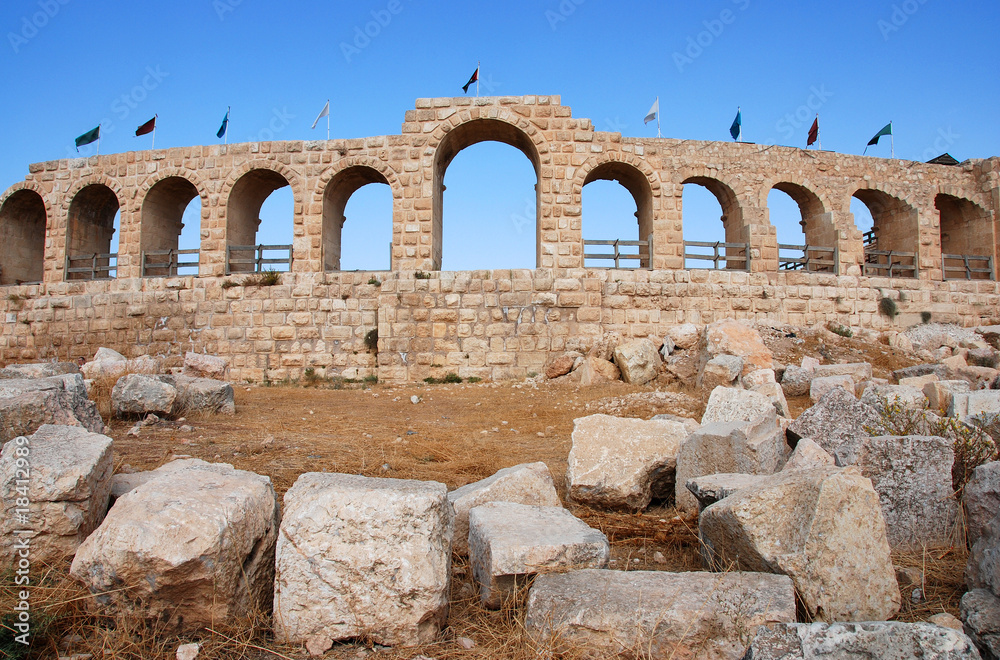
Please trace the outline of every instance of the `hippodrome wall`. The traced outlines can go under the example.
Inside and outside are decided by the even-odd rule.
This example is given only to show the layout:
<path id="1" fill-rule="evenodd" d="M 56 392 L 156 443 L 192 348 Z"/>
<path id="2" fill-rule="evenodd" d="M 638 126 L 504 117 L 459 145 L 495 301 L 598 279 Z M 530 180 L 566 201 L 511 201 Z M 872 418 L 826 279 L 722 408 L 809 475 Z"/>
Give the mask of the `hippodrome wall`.
<path id="1" fill-rule="evenodd" d="M 763 145 L 634 138 L 594 130 L 589 119 L 575 119 L 556 95 L 523 97 L 420 99 L 406 115 L 400 135 L 311 142 L 296 141 L 175 148 L 33 164 L 27 177 L 0 196 L 1 361 L 89 356 L 102 344 L 129 354 L 179 355 L 187 349 L 229 356 L 234 380 L 299 378 L 308 366 L 322 374 L 398 381 L 448 373 L 489 378 L 519 377 L 540 369 L 547 356 L 614 329 L 626 336 L 661 334 L 669 325 L 731 317 L 800 324 L 829 321 L 880 328 L 892 325 L 876 311 L 882 294 L 898 299 L 903 313 L 894 323 L 916 322 L 925 310 L 936 320 L 975 325 L 1000 317 L 1000 292 L 990 273 L 973 280 L 944 280 L 942 253 L 997 259 L 1000 207 L 1000 158 L 944 166 Z M 460 149 L 485 140 L 503 141 L 523 151 L 537 173 L 537 270 L 440 272 L 444 172 Z M 652 269 L 584 268 L 581 221 L 583 185 L 598 179 L 618 180 L 636 199 L 636 222 L 614 238 L 652 240 Z M 243 279 L 226 275 L 226 246 L 255 244 L 260 205 L 273 190 L 288 185 L 294 194 L 292 271 L 273 287 L 222 286 Z M 339 272 L 344 207 L 353 192 L 369 182 L 389 185 L 393 195 L 391 272 Z M 684 183 L 706 186 L 720 201 L 725 241 L 750 244 L 750 272 L 685 270 L 681 196 Z M 837 265 L 822 273 L 780 271 L 775 231 L 768 221 L 767 196 L 776 187 L 798 202 L 808 245 L 836 249 Z M 142 253 L 176 248 L 184 206 L 197 195 L 202 207 L 198 277 L 142 276 Z M 874 249 L 914 254 L 917 277 L 872 277 L 865 269 L 865 245 L 849 208 L 852 196 L 867 204 L 875 222 Z M 86 281 L 66 272 L 66 254 L 107 252 L 120 210 L 117 279 Z M 365 334 L 378 329 L 378 354 L 364 347 Z"/>

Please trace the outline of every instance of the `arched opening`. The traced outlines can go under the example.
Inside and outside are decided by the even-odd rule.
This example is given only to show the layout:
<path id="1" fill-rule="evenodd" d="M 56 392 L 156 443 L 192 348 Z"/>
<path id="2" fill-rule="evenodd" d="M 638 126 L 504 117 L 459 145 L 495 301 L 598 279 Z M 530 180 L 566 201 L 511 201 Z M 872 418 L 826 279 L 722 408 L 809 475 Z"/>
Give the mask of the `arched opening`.
<path id="1" fill-rule="evenodd" d="M 245 173 L 232 187 L 227 204 L 227 274 L 231 273 L 291 270 L 294 202 L 291 190 L 275 192 L 290 186 L 284 176 L 270 169 L 256 169 Z"/>
<path id="2" fill-rule="evenodd" d="M 779 182 L 773 186 L 768 196 L 769 219 L 776 232 L 779 256 L 779 270 L 801 270 L 809 272 L 837 272 L 836 232 L 830 214 L 825 211 L 822 202 L 816 194 L 801 185 L 787 182 Z"/>
<path id="3" fill-rule="evenodd" d="M 609 267 L 608 258 L 613 259 L 615 269 L 619 266 L 649 268 L 653 228 L 653 210 L 651 186 L 643 173 L 631 165 L 618 162 L 605 162 L 595 168 L 585 177 L 582 194 L 582 230 L 584 242 L 585 266 Z"/>
<path id="4" fill-rule="evenodd" d="M 871 229 L 866 230 L 867 223 L 863 220 L 857 226 L 863 232 L 864 246 L 864 256 L 863 273 L 870 276 L 917 277 L 919 268 L 918 259 L 919 232 L 917 210 L 895 197 L 879 190 L 869 189 L 860 189 L 852 196 L 862 202 L 871 216 Z"/>
<path id="5" fill-rule="evenodd" d="M 435 269 L 442 269 L 445 235 L 443 229 L 445 173 L 460 152 L 481 142 L 497 142 L 512 146 L 529 159 L 532 170 L 518 169 L 519 156 L 511 160 L 511 153 L 503 147 L 487 145 L 477 148 L 473 157 L 456 169 L 452 182 L 455 194 L 449 197 L 456 220 L 448 229 L 449 265 L 453 268 L 490 268 L 531 267 L 528 236 L 534 235 L 535 267 L 540 262 L 539 187 L 540 159 L 534 144 L 528 135 L 515 126 L 496 119 L 477 119 L 456 127 L 445 136 L 435 152 L 433 168 L 433 196 L 432 261 Z M 529 177 L 533 177 L 534 190 L 525 190 Z M 502 188 L 497 185 L 497 180 L 509 182 Z M 534 219 L 534 233 L 527 225 Z"/>
<path id="6" fill-rule="evenodd" d="M 683 180 L 682 205 L 685 269 L 719 269 L 750 270 L 748 236 L 743 220 L 743 215 L 735 194 L 726 184 L 708 177 L 696 176 Z M 718 221 L 714 218 L 720 218 L 723 231 L 719 232 Z"/>
<path id="7" fill-rule="evenodd" d="M 968 200 L 942 193 L 935 197 L 935 207 L 939 214 L 939 221 L 943 273 L 944 279 L 994 279 L 993 248 L 994 244 L 993 227 L 988 214 L 983 208 Z"/>
<path id="8" fill-rule="evenodd" d="M 90 184 L 78 192 L 70 204 L 67 227 L 67 259 L 66 280 L 83 280 L 113 278 L 117 272 L 118 227 L 120 223 L 120 204 L 114 191 L 102 184 Z"/>
<path id="9" fill-rule="evenodd" d="M 364 166 L 354 166 L 341 171 L 332 178 L 324 191 L 322 233 L 324 270 L 387 270 L 391 267 L 392 213 L 392 193 L 385 175 L 372 167 Z M 345 254 L 343 249 L 345 243 L 350 247 Z M 388 206 L 384 203 L 388 195 Z"/>
<path id="10" fill-rule="evenodd" d="M 140 244 L 142 264 L 142 276 L 198 275 L 198 240 L 200 236 L 201 198 L 195 185 L 184 177 L 173 176 L 159 181 L 148 191 L 142 203 L 140 225 Z M 182 235 L 185 239 L 185 247 L 181 247 Z M 189 246 L 194 238 L 194 247 Z"/>
<path id="11" fill-rule="evenodd" d="M 22 189 L 11 194 L 0 208 L 0 285 L 40 282 L 43 277 L 46 222 L 46 213 L 44 201 L 38 193 L 32 190 Z"/>

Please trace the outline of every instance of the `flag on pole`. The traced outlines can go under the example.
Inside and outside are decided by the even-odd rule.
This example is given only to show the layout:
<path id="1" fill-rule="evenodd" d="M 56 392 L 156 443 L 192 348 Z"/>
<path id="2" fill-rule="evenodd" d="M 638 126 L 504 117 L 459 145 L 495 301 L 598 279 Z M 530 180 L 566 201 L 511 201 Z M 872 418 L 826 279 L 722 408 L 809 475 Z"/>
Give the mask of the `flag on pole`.
<path id="1" fill-rule="evenodd" d="M 887 125 L 880 130 L 867 144 L 865 148 L 865 153 L 868 147 L 872 146 L 877 145 L 881 137 L 887 135 L 892 136 L 892 122 L 890 121 Z"/>
<path id="2" fill-rule="evenodd" d="M 741 136 L 742 128 L 741 110 L 739 107 L 737 114 L 730 128 L 730 133 L 732 137 L 735 141 L 739 141 Z"/>
<path id="3" fill-rule="evenodd" d="M 315 129 L 319 121 L 323 118 L 329 116 L 330 103 L 328 99 L 325 105 L 319 114 L 316 118 L 311 128 L 311 129 Z"/>
<path id="4" fill-rule="evenodd" d="M 155 129 L 156 116 L 153 118 L 139 126 L 134 133 L 136 137 L 148 134 L 154 131 Z"/>
<path id="5" fill-rule="evenodd" d="M 469 87 L 475 82 L 479 81 L 479 71 L 480 69 L 478 65 L 476 69 L 467 83 L 463 87 L 463 92 L 467 93 Z"/>
<path id="6" fill-rule="evenodd" d="M 659 102 L 657 97 L 654 103 L 647 114 L 644 119 L 644 124 L 648 124 L 648 123 L 657 119 L 659 111 Z"/>
<path id="7" fill-rule="evenodd" d="M 807 147 L 812 145 L 817 142 L 819 133 L 818 118 L 818 114 L 817 116 L 808 132 Z"/>
<path id="8" fill-rule="evenodd" d="M 81 135 L 75 139 L 76 150 L 79 151 L 79 147 L 87 145 L 99 140 L 100 136 L 100 124 L 97 127 Z"/>
<path id="9" fill-rule="evenodd" d="M 229 121 L 230 113 L 231 108 L 227 108 L 227 112 L 223 120 L 220 128 L 217 133 L 217 138 L 223 138 L 226 134 Z"/>

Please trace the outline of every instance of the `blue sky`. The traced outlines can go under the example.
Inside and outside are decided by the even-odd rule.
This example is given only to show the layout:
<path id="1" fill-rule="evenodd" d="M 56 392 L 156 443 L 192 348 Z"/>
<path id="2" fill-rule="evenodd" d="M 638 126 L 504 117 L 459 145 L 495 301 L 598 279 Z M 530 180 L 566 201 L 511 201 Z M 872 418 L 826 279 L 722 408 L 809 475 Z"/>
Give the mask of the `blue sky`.
<path id="1" fill-rule="evenodd" d="M 149 148 L 149 137 L 133 137 L 135 127 L 158 114 L 157 147 L 212 144 L 227 106 L 233 106 L 229 142 L 325 138 L 325 125 L 309 130 L 314 118 L 329 97 L 333 138 L 399 134 L 403 116 L 418 97 L 462 95 L 461 87 L 481 60 L 481 95 L 559 94 L 577 117 L 591 118 L 598 130 L 617 130 L 628 136 L 655 136 L 655 126 L 641 121 L 658 95 L 664 137 L 726 141 L 737 106 L 742 107 L 745 141 L 804 147 L 806 130 L 818 108 L 823 148 L 859 155 L 870 137 L 892 119 L 897 157 L 924 161 L 946 150 L 960 160 L 1000 155 L 1000 81 L 994 56 L 1000 37 L 1000 3 L 929 0 L 766 3 L 761 0 L 719 0 L 698 3 L 577 0 L 510 1 L 501 3 L 431 3 L 424 0 L 357 0 L 350 2 L 231 0 L 183 0 L 145 3 L 71 0 L 5 0 L 0 11 L 0 60 L 5 90 L 0 122 L 7 129 L 0 169 L 0 191 L 24 178 L 29 163 L 75 156 L 73 139 L 103 121 L 101 154 Z M 533 172 L 525 156 L 508 145 L 481 143 L 461 152 L 447 171 L 444 224 L 444 268 L 534 267 Z M 372 184 L 359 191 L 347 206 L 343 268 L 385 268 L 388 264 L 390 198 L 387 187 Z M 618 184 L 597 181 L 584 189 L 584 238 L 635 238 L 634 202 Z M 691 185 L 685 189 L 685 236 L 693 240 L 723 240 L 718 206 L 708 192 Z M 291 195 L 285 188 L 266 201 L 259 242 L 288 243 L 291 239 Z M 771 195 L 771 214 L 782 242 L 801 243 L 797 207 L 780 192 Z M 197 247 L 197 220 L 190 220 L 181 247 Z M 868 153 L 888 158 L 889 146 L 885 139 Z"/>

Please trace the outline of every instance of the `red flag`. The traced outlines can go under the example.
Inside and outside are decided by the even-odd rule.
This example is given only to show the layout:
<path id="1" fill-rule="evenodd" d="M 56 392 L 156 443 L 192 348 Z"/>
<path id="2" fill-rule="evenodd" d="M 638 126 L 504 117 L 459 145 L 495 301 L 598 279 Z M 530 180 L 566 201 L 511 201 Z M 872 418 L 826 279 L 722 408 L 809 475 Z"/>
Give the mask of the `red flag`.
<path id="1" fill-rule="evenodd" d="M 155 130 L 155 126 L 156 116 L 151 119 L 137 128 L 135 132 L 135 136 L 140 136 L 148 134 Z"/>
<path id="2" fill-rule="evenodd" d="M 472 75 L 467 83 L 463 87 L 463 92 L 467 93 L 469 87 L 474 83 L 478 81 L 479 77 L 479 65 Z"/>
<path id="3" fill-rule="evenodd" d="M 807 143 L 807 147 L 813 145 L 817 141 L 819 132 L 818 121 L 818 114 L 809 130 Z"/>

